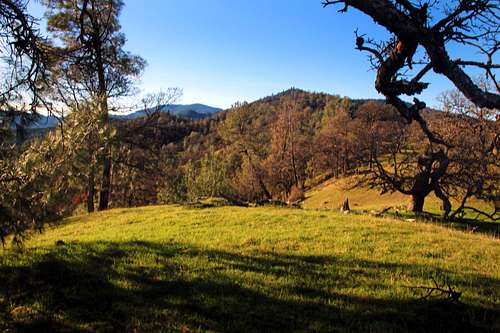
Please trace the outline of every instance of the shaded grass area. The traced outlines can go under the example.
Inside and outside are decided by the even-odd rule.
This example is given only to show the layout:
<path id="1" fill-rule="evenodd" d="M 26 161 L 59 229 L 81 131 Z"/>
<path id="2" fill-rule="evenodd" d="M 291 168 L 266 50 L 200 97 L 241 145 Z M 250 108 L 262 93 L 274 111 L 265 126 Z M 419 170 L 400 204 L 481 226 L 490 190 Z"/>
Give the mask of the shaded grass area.
<path id="1" fill-rule="evenodd" d="M 463 218 L 452 221 L 444 220 L 441 214 L 426 212 L 419 216 L 415 216 L 415 214 L 411 212 L 399 211 L 391 209 L 383 215 L 397 219 L 414 219 L 419 222 L 424 223 L 429 223 L 459 230 L 470 233 L 483 233 L 500 239 L 500 223 L 497 221 L 484 221 L 479 219 Z"/>
<path id="2" fill-rule="evenodd" d="M 73 219 L 65 225 L 53 229 L 27 243 L 25 250 L 6 249 L 0 257 L 0 331 L 27 332 L 231 332 L 442 331 L 500 331 L 500 241 L 484 236 L 467 234 L 435 226 L 330 213 L 271 208 L 233 208 L 189 209 L 169 206 L 113 211 Z M 410 286 L 431 285 L 432 277 L 441 283 L 447 282 L 463 294 L 462 303 L 421 300 L 422 291 Z M 65 241 L 61 247 L 53 244 L 58 240 Z"/>

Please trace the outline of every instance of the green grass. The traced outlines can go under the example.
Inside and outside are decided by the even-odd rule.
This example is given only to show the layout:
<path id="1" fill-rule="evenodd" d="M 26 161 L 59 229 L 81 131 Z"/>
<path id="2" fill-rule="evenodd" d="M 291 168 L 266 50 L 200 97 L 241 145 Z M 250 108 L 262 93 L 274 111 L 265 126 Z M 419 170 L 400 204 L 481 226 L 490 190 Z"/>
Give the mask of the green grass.
<path id="1" fill-rule="evenodd" d="M 312 189 L 306 193 L 306 199 L 303 203 L 303 208 L 314 209 L 339 209 L 346 198 L 348 198 L 352 210 L 372 211 L 380 211 L 388 207 L 393 207 L 401 211 L 408 210 L 411 202 L 411 197 L 400 193 L 399 192 L 380 194 L 381 190 L 358 186 L 351 188 L 356 181 L 353 177 L 338 179 L 331 179 Z M 425 211 L 437 214 L 442 214 L 441 206 L 442 202 L 433 193 L 426 198 L 424 209 Z M 494 210 L 493 205 L 479 200 L 469 199 L 469 205 L 487 212 L 491 212 Z M 452 199 L 452 205 L 457 208 L 460 204 Z M 474 218 L 477 214 L 469 213 L 466 217 Z"/>
<path id="2" fill-rule="evenodd" d="M 331 179 L 312 189 L 306 193 L 306 199 L 303 204 L 303 208 L 320 209 L 339 209 L 346 198 L 350 200 L 351 209 L 360 210 L 380 210 L 390 206 L 399 207 L 406 207 L 411 203 L 411 198 L 402 194 L 397 192 L 393 193 L 388 193 L 381 195 L 379 190 L 361 187 L 351 188 L 350 178 L 342 179 Z"/>
<path id="3" fill-rule="evenodd" d="M 486 235 L 464 232 L 436 225 L 340 214 L 333 212 L 278 208 L 248 208 L 226 207 L 201 209 L 175 206 L 159 206 L 133 209 L 117 209 L 102 213 L 71 218 L 26 242 L 23 250 L 7 249 L 0 253 L 0 331 L 18 332 L 311 332 L 359 331 L 368 332 L 415 331 L 500 331 L 500 240 Z M 421 300 L 424 290 L 411 288 L 417 286 L 431 286 L 433 278 L 441 284 L 447 283 L 463 294 L 457 304 L 436 300 Z M 65 245 L 55 246 L 60 239 Z"/>

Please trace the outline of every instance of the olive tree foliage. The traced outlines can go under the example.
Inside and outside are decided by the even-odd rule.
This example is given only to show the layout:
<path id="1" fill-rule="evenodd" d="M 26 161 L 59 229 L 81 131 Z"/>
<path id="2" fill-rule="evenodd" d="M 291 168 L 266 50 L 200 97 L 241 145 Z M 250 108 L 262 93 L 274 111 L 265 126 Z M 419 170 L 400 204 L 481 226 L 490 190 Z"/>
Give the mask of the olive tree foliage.
<path id="1" fill-rule="evenodd" d="M 185 182 L 187 190 L 187 199 L 192 202 L 205 197 L 230 197 L 233 191 L 232 188 L 229 175 L 229 170 L 230 166 L 229 162 L 225 157 L 223 151 L 215 151 L 212 149 L 197 163 L 190 162 L 185 167 Z"/>
<path id="2" fill-rule="evenodd" d="M 14 160 L 0 160 L 0 167 L 3 171 L 4 180 L 0 184 L 0 240 L 4 243 L 7 236 L 14 235 L 14 242 L 20 242 L 25 232 L 35 228 L 41 228 L 46 221 L 57 218 L 54 195 L 60 195 L 64 193 L 54 191 L 58 184 L 52 184 L 53 174 L 60 171 L 60 165 L 61 161 L 54 157 L 56 148 L 41 144 L 35 144 L 22 153 L 20 157 Z"/>
<path id="3" fill-rule="evenodd" d="M 53 202 L 50 193 L 41 191 L 37 184 L 44 180 L 39 176 L 45 172 L 33 166 L 44 158 L 32 160 L 26 156 L 34 151 L 45 152 L 47 147 L 38 147 L 23 153 L 22 149 L 14 145 L 12 128 L 15 124 L 18 130 L 22 130 L 23 126 L 36 118 L 38 109 L 44 106 L 50 112 L 49 106 L 44 98 L 47 85 L 47 70 L 53 60 L 54 55 L 53 49 L 38 29 L 38 22 L 27 11 L 28 0 L 1 0 L 0 5 L 0 116 L 0 240 L 4 241 L 6 236 L 10 234 L 16 234 L 15 240 L 21 240 L 20 235 L 26 230 L 38 226 L 53 214 L 41 204 L 45 200 L 49 205 Z M 50 163 L 44 167 L 48 168 Z"/>
<path id="4" fill-rule="evenodd" d="M 89 178 L 95 171 L 95 164 L 91 162 L 103 151 L 102 147 L 106 146 L 105 142 L 89 141 L 89 138 L 97 137 L 104 141 L 108 138 L 102 135 L 106 124 L 99 124 L 100 118 L 95 105 L 87 104 L 85 112 L 72 112 L 66 121 L 63 131 L 59 129 L 49 133 L 45 137 L 34 140 L 13 159 L 6 159 L 0 160 L 0 167 L 3 172 L 4 181 L 0 182 L 0 240 L 4 243 L 8 236 L 12 234 L 14 242 L 19 242 L 34 229 L 41 230 L 47 222 L 54 222 L 72 211 L 84 198 L 80 195 L 84 190 Z M 115 134 L 111 130 L 111 138 Z"/>

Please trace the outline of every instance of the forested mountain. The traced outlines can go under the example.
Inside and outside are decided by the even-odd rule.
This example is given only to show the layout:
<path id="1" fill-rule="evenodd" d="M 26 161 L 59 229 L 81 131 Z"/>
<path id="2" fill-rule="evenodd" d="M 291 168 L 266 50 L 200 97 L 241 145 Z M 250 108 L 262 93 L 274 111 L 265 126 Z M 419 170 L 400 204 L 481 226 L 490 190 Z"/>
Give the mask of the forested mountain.
<path id="1" fill-rule="evenodd" d="M 463 140 L 471 140 L 475 127 L 471 125 L 472 118 L 430 110 L 423 113 L 433 130 L 439 130 L 443 136 L 461 146 L 450 151 L 450 159 L 442 160 L 440 151 L 434 151 L 416 124 L 407 124 L 395 110 L 381 101 L 371 100 L 357 100 L 321 93 L 306 92 L 298 89 L 292 89 L 250 103 L 241 103 L 211 119 L 199 121 L 187 121 L 175 127 L 179 134 L 174 140 L 163 139 L 157 133 L 174 130 L 160 127 L 142 129 L 146 133 L 130 137 L 130 142 L 137 141 L 148 146 L 147 152 L 127 154 L 127 163 L 116 167 L 117 182 L 113 193 L 115 204 L 127 203 L 137 205 L 145 203 L 193 201 L 200 197 L 221 196 L 245 201 L 276 200 L 294 202 L 303 198 L 304 189 L 329 178 L 357 174 L 361 186 L 372 186 L 384 191 L 399 191 L 409 195 L 419 180 L 432 184 L 431 178 L 446 165 L 449 174 L 441 179 L 445 193 L 442 197 L 445 203 L 452 196 L 459 198 L 476 195 L 483 198 L 495 198 L 492 182 L 498 175 L 490 167 L 499 161 L 485 160 L 483 179 L 474 180 L 483 184 L 482 192 L 460 187 L 464 177 L 472 177 L 471 168 L 480 167 L 474 164 L 474 159 L 479 160 L 491 139 L 496 125 L 489 120 L 485 123 L 489 130 L 483 132 L 484 143 L 471 141 L 469 146 L 463 146 Z M 155 172 L 134 168 L 133 178 L 127 165 L 157 165 Z M 419 194 L 412 194 L 416 206 L 432 191 L 427 187 Z M 459 136 L 450 126 L 451 120 L 461 123 L 461 133 Z M 127 192 L 122 188 L 135 189 Z"/>

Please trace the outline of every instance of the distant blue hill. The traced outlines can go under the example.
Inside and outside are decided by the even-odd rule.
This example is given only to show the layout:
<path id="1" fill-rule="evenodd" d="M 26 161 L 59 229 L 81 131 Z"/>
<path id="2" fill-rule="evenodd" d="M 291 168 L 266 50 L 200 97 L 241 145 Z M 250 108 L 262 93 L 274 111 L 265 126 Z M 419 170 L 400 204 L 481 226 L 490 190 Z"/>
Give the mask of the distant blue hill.
<path id="1" fill-rule="evenodd" d="M 174 104 L 172 105 L 166 105 L 161 107 L 160 112 L 169 113 L 176 116 L 189 119 L 201 119 L 209 117 L 223 110 L 221 109 L 202 104 L 192 104 L 188 105 Z M 58 118 L 54 116 L 47 116 L 41 115 L 24 127 L 27 129 L 48 129 L 56 127 L 59 122 Z M 111 115 L 111 119 L 126 120 L 131 120 L 146 116 L 148 112 L 144 110 L 140 110 L 129 114 L 120 115 L 115 114 Z M 17 118 L 15 122 L 21 126 L 21 119 Z M 12 128 L 15 129 L 16 125 L 12 123 Z"/>
<path id="2" fill-rule="evenodd" d="M 160 108 L 160 112 L 170 113 L 171 114 L 180 117 L 192 119 L 200 119 L 209 117 L 214 114 L 222 111 L 222 109 L 208 106 L 203 104 L 195 104 L 185 105 L 173 104 L 171 105 L 165 105 Z M 145 116 L 153 110 L 141 110 L 125 115 L 114 115 L 113 117 L 117 119 L 127 120 L 136 119 Z"/>
<path id="3" fill-rule="evenodd" d="M 56 127 L 59 123 L 59 119 L 54 116 L 50 116 L 38 115 L 27 123 L 22 120 L 20 116 L 16 117 L 13 124 L 11 122 L 11 128 L 14 129 L 19 125 L 27 129 L 48 129 Z"/>

